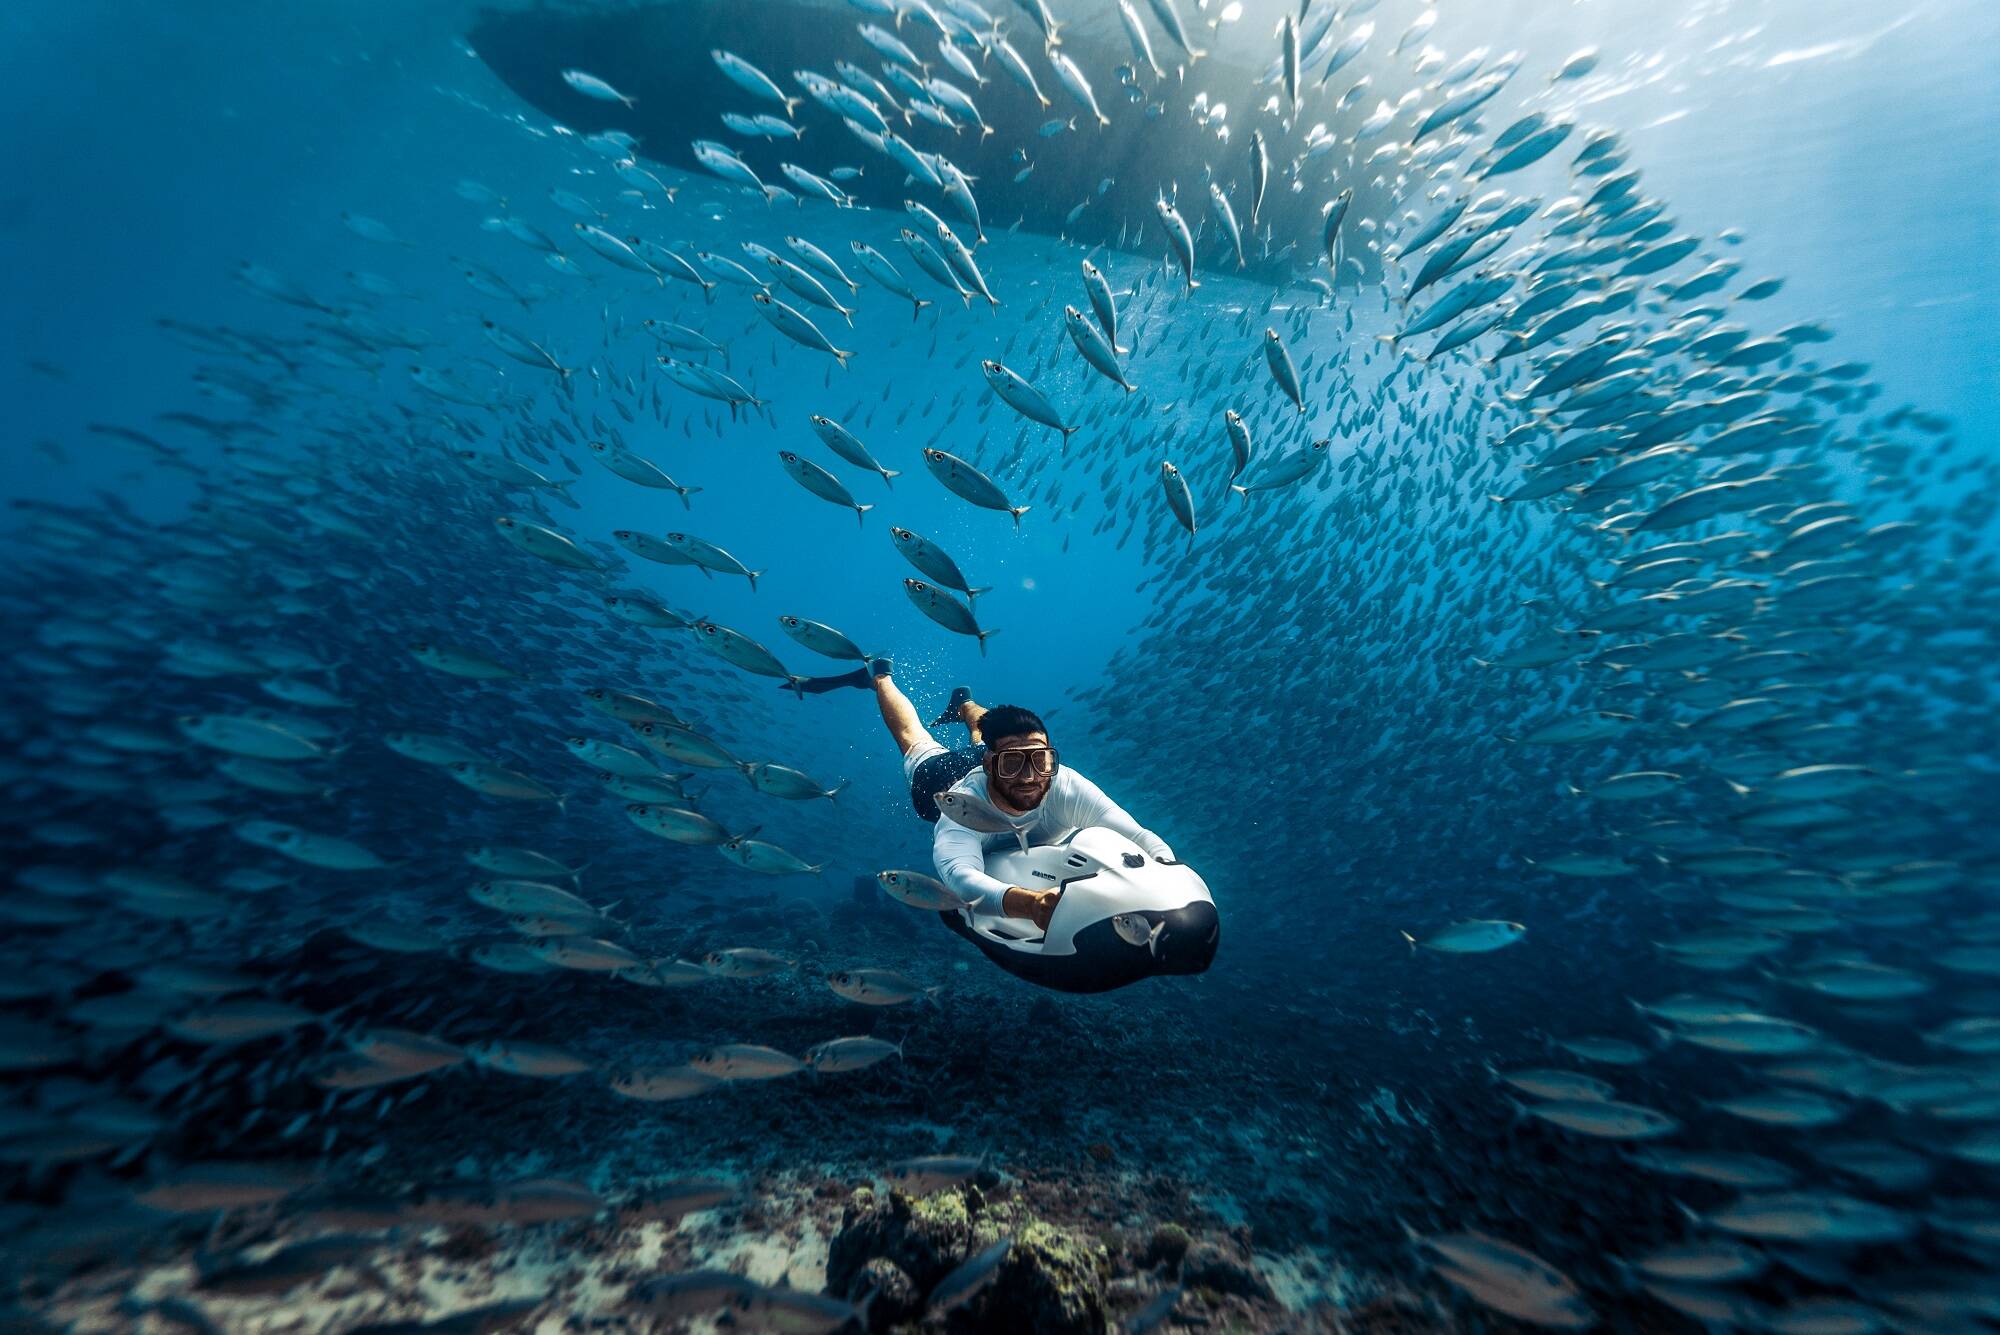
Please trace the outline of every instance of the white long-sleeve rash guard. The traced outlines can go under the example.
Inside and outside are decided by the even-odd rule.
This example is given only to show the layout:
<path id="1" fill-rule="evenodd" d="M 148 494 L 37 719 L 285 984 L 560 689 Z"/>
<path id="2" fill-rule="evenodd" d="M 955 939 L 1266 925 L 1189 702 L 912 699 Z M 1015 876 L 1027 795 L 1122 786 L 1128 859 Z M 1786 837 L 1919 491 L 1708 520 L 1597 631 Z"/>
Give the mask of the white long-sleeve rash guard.
<path id="1" fill-rule="evenodd" d="M 1103 826 L 1127 837 L 1155 858 L 1172 860 L 1172 848 L 1105 795 L 1095 784 L 1072 769 L 1060 767 L 1044 799 L 1036 808 L 1013 819 L 1016 829 L 1027 834 L 1030 845 L 1055 842 L 1073 830 Z M 982 835 L 943 816 L 936 822 L 933 850 L 935 867 L 945 884 L 981 914 L 1003 915 L 1003 896 L 1011 886 L 985 873 L 986 849 L 1019 846 L 1014 834 Z M 992 805 L 984 768 L 971 773 L 954 786 Z"/>

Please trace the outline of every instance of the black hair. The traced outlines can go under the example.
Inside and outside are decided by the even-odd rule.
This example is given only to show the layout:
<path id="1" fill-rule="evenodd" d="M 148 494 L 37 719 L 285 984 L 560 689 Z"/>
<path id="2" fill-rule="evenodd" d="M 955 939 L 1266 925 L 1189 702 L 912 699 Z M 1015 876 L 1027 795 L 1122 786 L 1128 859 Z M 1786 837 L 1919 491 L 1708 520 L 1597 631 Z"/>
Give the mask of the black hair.
<path id="1" fill-rule="evenodd" d="M 1047 733 L 1047 727 L 1038 716 L 1026 708 L 1004 703 L 987 710 L 979 719 L 980 738 L 989 745 L 994 739 L 1026 735 L 1032 733 Z"/>

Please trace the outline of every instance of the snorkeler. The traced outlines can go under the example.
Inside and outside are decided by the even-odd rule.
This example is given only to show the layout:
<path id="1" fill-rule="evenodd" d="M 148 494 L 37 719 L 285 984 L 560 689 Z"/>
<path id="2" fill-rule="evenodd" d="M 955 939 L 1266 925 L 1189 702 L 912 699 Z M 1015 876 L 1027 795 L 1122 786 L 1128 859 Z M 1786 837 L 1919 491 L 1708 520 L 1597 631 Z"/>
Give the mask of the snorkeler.
<path id="1" fill-rule="evenodd" d="M 1008 829 L 989 832 L 999 846 L 1053 844 L 1079 829 L 1102 827 L 1126 836 L 1157 861 L 1173 862 L 1173 852 L 1163 839 L 1140 825 L 1087 778 L 1062 765 L 1042 720 L 1025 708 L 1005 704 L 987 710 L 973 701 L 967 688 L 957 688 L 934 726 L 960 721 L 969 729 L 971 746 L 950 750 L 933 737 L 914 706 L 892 679 L 890 659 L 876 659 L 870 663 L 870 677 L 883 720 L 901 751 L 912 802 L 920 817 L 935 822 L 933 857 L 940 879 L 979 913 L 1027 919 L 1046 932 L 1062 892 L 1007 884 L 986 873 L 987 834 L 968 827 L 940 811 L 936 795 L 948 791 L 973 798 L 982 811 L 996 814 Z"/>

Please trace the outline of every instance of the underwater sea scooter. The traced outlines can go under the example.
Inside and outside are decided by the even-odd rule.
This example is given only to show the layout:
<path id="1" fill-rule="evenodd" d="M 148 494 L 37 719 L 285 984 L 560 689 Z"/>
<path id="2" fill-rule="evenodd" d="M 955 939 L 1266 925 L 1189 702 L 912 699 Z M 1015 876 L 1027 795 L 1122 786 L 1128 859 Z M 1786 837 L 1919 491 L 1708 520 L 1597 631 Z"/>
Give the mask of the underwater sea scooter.
<path id="1" fill-rule="evenodd" d="M 1206 883 L 1186 864 L 1153 860 L 1128 838 L 1112 830 L 1094 827 L 1075 831 L 1058 843 L 1019 849 L 990 850 L 986 856 L 986 873 L 1012 886 L 1063 890 L 1046 934 L 1026 920 L 958 909 L 940 914 L 948 926 L 977 945 L 994 963 L 1026 981 L 1068 993 L 1093 993 L 1112 990 L 1155 975 L 1204 973 L 1213 959 L 1219 942 L 1219 916 Z"/>

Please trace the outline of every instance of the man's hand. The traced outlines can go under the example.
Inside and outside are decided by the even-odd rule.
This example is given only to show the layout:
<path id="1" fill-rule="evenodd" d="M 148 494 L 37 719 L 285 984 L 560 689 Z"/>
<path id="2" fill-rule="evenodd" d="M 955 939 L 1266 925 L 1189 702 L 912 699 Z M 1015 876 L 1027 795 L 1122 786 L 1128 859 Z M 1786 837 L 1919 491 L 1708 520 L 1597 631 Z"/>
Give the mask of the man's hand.
<path id="1" fill-rule="evenodd" d="M 1062 893 L 1060 889 L 1034 890 L 1021 887 L 1009 887 L 1003 895 L 1002 905 L 1005 916 L 1029 919 L 1043 931 L 1047 931 Z"/>

